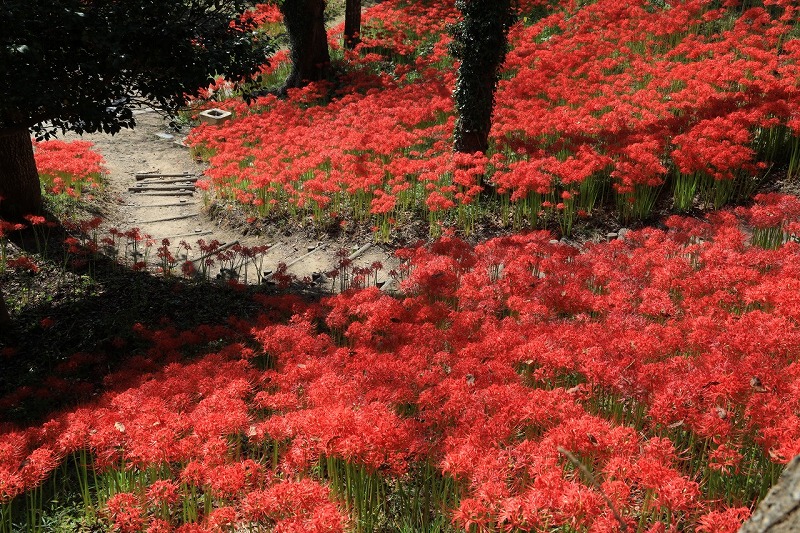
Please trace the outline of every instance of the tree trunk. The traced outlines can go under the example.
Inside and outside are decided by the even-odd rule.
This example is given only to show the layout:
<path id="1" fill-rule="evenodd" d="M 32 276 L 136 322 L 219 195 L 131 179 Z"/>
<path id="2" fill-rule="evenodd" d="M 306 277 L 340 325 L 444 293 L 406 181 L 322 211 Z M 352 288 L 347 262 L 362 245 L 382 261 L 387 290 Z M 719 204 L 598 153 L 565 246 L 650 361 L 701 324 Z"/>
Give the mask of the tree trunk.
<path id="1" fill-rule="evenodd" d="M 38 213 L 41 208 L 41 194 L 39 178 L 35 163 L 32 144 L 28 128 L 16 128 L 0 129 L 0 198 L 0 216 L 8 220 L 21 220 L 24 215 Z"/>
<path id="2" fill-rule="evenodd" d="M 345 12 L 344 35 L 344 47 L 352 50 L 360 42 L 361 20 L 361 0 L 346 0 Z"/>
<path id="3" fill-rule="evenodd" d="M 327 40 L 327 35 L 324 24 L 324 16 L 325 0 L 285 0 L 281 7 L 290 42 L 290 55 L 292 62 L 292 70 L 284 85 L 283 90 L 301 87 L 311 81 L 318 81 L 326 78 L 330 64 L 330 59 Z"/>
<path id="4" fill-rule="evenodd" d="M 795 533 L 800 531 L 800 483 L 800 456 L 796 456 L 786 467 L 777 482 L 772 488 L 748 521 L 739 529 L 739 533 Z"/>
<path id="5" fill-rule="evenodd" d="M 464 82 L 464 87 L 462 91 L 456 93 L 467 99 L 456 122 L 454 136 L 454 150 L 457 152 L 473 154 L 479 152 L 485 153 L 488 149 L 488 139 L 491 127 L 491 120 L 494 104 L 494 93 L 496 85 L 496 75 L 490 70 L 474 72 L 473 79 Z"/>
<path id="6" fill-rule="evenodd" d="M 508 47 L 508 31 L 516 15 L 511 0 L 457 0 L 456 5 L 461 11 L 462 19 L 455 28 L 452 49 L 454 56 L 461 61 L 454 93 L 455 105 L 458 116 L 454 133 L 454 149 L 459 152 L 469 153 L 484 152 L 488 149 L 488 137 L 491 127 L 491 120 L 500 68 L 504 62 Z"/>

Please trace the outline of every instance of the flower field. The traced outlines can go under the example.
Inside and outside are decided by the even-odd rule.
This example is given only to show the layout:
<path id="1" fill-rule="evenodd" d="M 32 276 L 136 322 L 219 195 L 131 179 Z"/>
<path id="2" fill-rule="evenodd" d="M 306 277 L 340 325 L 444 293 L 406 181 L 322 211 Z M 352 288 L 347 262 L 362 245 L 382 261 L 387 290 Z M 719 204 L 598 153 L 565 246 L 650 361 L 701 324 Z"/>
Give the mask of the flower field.
<path id="1" fill-rule="evenodd" d="M 433 235 L 444 225 L 471 232 L 476 222 L 488 217 L 515 228 L 547 225 L 569 235 L 575 221 L 606 205 L 625 221 L 648 218 L 660 198 L 679 213 L 699 206 L 716 208 L 751 196 L 763 180 L 779 171 L 793 177 L 800 171 L 800 95 L 797 83 L 800 54 L 798 8 L 793 1 L 750 2 L 691 0 L 671 3 L 651 1 L 529 2 L 523 20 L 511 29 L 511 46 L 498 91 L 489 152 L 472 156 L 451 153 L 455 117 L 452 96 L 456 68 L 447 48 L 451 40 L 446 28 L 460 16 L 451 2 L 406 2 L 384 1 L 366 12 L 361 45 L 353 52 L 338 51 L 343 71 L 339 84 L 320 83 L 292 92 L 287 100 L 264 96 L 249 107 L 235 99 L 214 104 L 235 112 L 237 118 L 222 125 L 196 128 L 191 141 L 212 163 L 208 175 L 218 193 L 250 206 L 263 217 L 277 211 L 312 216 L 318 221 L 345 216 L 372 221 L 384 238 L 410 216 L 428 217 Z M 286 72 L 279 56 L 264 73 Z"/>
<path id="2" fill-rule="evenodd" d="M 36 531 L 42 504 L 59 483 L 76 488 L 86 514 L 102 518 L 114 531 L 621 531 L 734 531 L 778 476 L 782 465 L 800 451 L 798 367 L 798 244 L 792 237 L 800 223 L 800 201 L 791 196 L 765 195 L 752 207 L 714 213 L 705 220 L 671 217 L 664 230 L 646 229 L 579 251 L 538 232 L 493 239 L 474 247 L 447 235 L 428 246 L 403 250 L 402 293 L 395 298 L 374 288 L 347 291 L 312 303 L 293 296 L 258 296 L 265 312 L 255 323 L 232 318 L 225 324 L 191 329 L 136 327 L 143 347 L 122 369 L 105 377 L 103 394 L 29 427 L 4 426 L 0 439 L 0 530 L 12 531 L 12 518 L 27 520 L 29 531 Z M 105 354 L 78 353 L 61 365 L 45 386 L 50 390 L 69 389 L 72 375 Z M 15 394 L 0 400 L 6 406 L 20 398 Z"/>
<path id="3" fill-rule="evenodd" d="M 790 186 L 800 175 L 800 9 L 791 1 L 528 1 L 510 34 L 511 46 L 500 82 L 488 153 L 467 155 L 452 152 L 454 64 L 447 27 L 460 17 L 454 3 L 386 0 L 365 11 L 361 45 L 347 53 L 335 46 L 341 27 L 330 31 L 338 79 L 245 103 L 223 83 L 205 92 L 206 103 L 234 111 L 234 120 L 193 128 L 189 143 L 210 162 L 207 185 L 215 195 L 243 204 L 256 219 L 288 216 L 373 226 L 380 240 L 416 217 L 427 219 L 434 240 L 397 250 L 396 294 L 378 285 L 379 264 L 357 269 L 342 251 L 330 293 L 312 298 L 279 264 L 269 287 L 247 288 L 231 276 L 218 285 L 244 296 L 259 313 L 180 328 L 139 293 L 154 262 L 165 281 L 157 299 L 188 302 L 189 277 L 210 281 L 213 266 L 229 272 L 255 268 L 261 286 L 265 247 L 226 247 L 198 240 L 202 261 L 178 260 L 190 243 L 154 242 L 135 228 L 99 234 L 100 219 L 60 224 L 68 236 L 56 262 L 89 278 L 105 253 L 138 276 L 127 292 L 149 312 L 133 328 L 55 361 L 20 387 L 0 393 L 0 533 L 53 531 L 54 516 L 67 507 L 75 531 L 178 533 L 400 532 L 451 533 L 737 531 L 800 447 L 800 198 L 759 189 L 775 175 Z M 37 142 L 36 161 L 47 192 L 75 196 L 98 187 L 104 163 L 89 143 Z M 0 221 L 0 274 L 35 277 L 51 227 L 42 216 L 28 216 L 28 225 Z M 659 207 L 673 213 L 654 224 L 573 246 L 555 238 L 570 234 L 577 220 L 602 212 L 625 223 L 650 219 Z M 477 243 L 464 240 L 487 219 L 515 231 Z M 281 22 L 276 7 L 263 5 L 247 15 L 273 32 Z M 261 81 L 268 86 L 286 74 L 285 52 L 263 67 Z M 30 230 L 39 255 L 24 253 L 10 239 Z M 36 401 L 45 406 L 24 419 L 19 412 Z M 56 322 L 45 317 L 36 331 L 47 332 Z M 16 351 L 0 348 L 0 366 Z"/>

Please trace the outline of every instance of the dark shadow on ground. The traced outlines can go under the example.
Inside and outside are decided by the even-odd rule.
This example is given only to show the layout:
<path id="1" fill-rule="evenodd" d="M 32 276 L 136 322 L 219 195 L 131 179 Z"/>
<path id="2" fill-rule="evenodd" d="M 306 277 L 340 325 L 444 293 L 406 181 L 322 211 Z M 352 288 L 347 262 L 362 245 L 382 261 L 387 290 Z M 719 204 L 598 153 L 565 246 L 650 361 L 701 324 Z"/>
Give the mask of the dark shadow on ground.
<path id="1" fill-rule="evenodd" d="M 124 368 L 147 373 L 186 357 L 184 352 L 145 355 L 153 344 L 142 334 L 140 324 L 147 330 L 191 331 L 203 325 L 222 325 L 234 323 L 230 318 L 254 322 L 259 315 L 274 313 L 253 297 L 258 294 L 271 295 L 282 293 L 275 285 L 234 286 L 226 280 L 197 281 L 136 271 L 103 257 L 84 264 L 52 259 L 44 260 L 37 254 L 30 255 L 40 265 L 37 272 L 8 269 L 0 278 L 6 299 L 11 303 L 12 327 L 0 331 L 0 423 L 25 424 L 45 421 L 50 413 L 93 399 L 107 387 L 106 377 Z M 63 242 L 67 235 L 63 228 L 54 228 L 48 240 L 48 258 L 66 258 Z M 15 246 L 30 250 L 36 248 L 30 229 L 15 238 Z M 230 328 L 231 336 L 218 342 L 251 341 L 241 325 Z M 294 285 L 287 290 L 310 300 L 320 297 L 320 291 Z M 198 354 L 214 348 L 207 343 L 193 348 Z"/>

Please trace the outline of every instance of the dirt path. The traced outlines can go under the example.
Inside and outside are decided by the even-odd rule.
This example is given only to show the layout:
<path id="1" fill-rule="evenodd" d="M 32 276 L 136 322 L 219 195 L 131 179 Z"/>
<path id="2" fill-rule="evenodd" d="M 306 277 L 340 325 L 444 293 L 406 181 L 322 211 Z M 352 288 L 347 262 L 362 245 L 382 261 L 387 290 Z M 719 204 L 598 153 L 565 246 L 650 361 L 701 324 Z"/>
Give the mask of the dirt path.
<path id="1" fill-rule="evenodd" d="M 113 136 L 102 134 L 66 135 L 65 140 L 82 139 L 92 141 L 105 159 L 107 168 L 106 189 L 113 200 L 105 215 L 104 229 L 116 228 L 124 231 L 136 227 L 144 234 L 150 235 L 159 246 L 163 238 L 169 239 L 175 254 L 181 239 L 193 246 L 185 259 L 196 260 L 202 255 L 196 243 L 198 239 L 228 243 L 238 242 L 245 246 L 269 245 L 263 264 L 263 271 L 274 272 L 281 261 L 289 266 L 288 272 L 300 278 L 316 278 L 321 285 L 327 281 L 316 274 L 332 271 L 336 263 L 338 250 L 346 249 L 350 255 L 360 252 L 353 262 L 354 266 L 365 267 L 379 261 L 384 267 L 377 277 L 387 289 L 392 286 L 387 272 L 398 264 L 389 251 L 373 244 L 370 236 L 360 239 L 344 237 L 335 239 L 279 228 L 267 228 L 266 236 L 246 236 L 210 218 L 205 210 L 204 191 L 193 190 L 191 178 L 201 177 L 206 165 L 193 161 L 187 149 L 179 144 L 184 136 L 170 131 L 163 117 L 152 110 L 147 109 L 136 112 L 137 127 L 132 130 L 124 130 Z M 257 275 L 251 266 L 248 273 L 249 282 L 257 281 Z M 152 173 L 153 177 L 137 180 L 143 173 Z M 153 252 L 150 258 L 155 265 L 157 260 Z M 172 176 L 161 178 L 155 174 Z"/>

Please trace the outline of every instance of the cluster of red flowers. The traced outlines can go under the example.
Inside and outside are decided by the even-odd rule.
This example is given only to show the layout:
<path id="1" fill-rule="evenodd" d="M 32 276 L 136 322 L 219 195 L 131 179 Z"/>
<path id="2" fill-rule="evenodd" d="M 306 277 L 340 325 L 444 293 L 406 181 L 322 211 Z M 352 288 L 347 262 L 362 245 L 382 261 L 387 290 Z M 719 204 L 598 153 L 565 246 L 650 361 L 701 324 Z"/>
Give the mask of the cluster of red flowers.
<path id="1" fill-rule="evenodd" d="M 475 203 L 483 174 L 532 222 L 548 211 L 556 212 L 565 230 L 579 211 L 589 213 L 601 199 L 617 195 L 624 216 L 627 204 L 641 204 L 666 182 L 676 189 L 676 209 L 687 209 L 699 193 L 700 200 L 718 207 L 736 196 L 734 182 L 755 182 L 767 164 L 788 165 L 791 173 L 800 168 L 800 96 L 797 84 L 800 49 L 796 35 L 798 8 L 788 0 L 746 10 L 729 1 L 722 7 L 708 0 L 687 0 L 661 7 L 646 0 L 560 3 L 543 16 L 525 16 L 510 32 L 511 48 L 499 88 L 489 154 L 458 159 L 450 151 L 455 112 L 451 95 L 456 71 L 447 49 L 450 38 L 444 28 L 459 17 L 452 1 L 418 4 L 397 0 L 381 3 L 365 12 L 362 42 L 355 52 L 344 52 L 350 68 L 336 91 L 322 83 L 291 93 L 289 99 L 261 98 L 251 108 L 233 100 L 223 103 L 239 117 L 220 127 L 201 127 L 192 134 L 192 142 L 213 152 L 209 176 L 220 193 L 259 208 L 261 214 L 290 205 L 318 216 L 351 211 L 358 220 L 371 216 L 379 225 L 402 219 L 401 213 L 412 208 L 430 212 L 434 223 L 444 211 L 459 209 L 458 222 L 465 224 L 464 210 Z M 636 205 L 635 213 L 645 217 L 648 207 Z"/>
<path id="2" fill-rule="evenodd" d="M 278 24 L 283 22 L 283 17 L 277 4 L 262 3 L 254 5 L 253 9 L 246 11 L 242 16 L 242 20 L 249 22 L 255 26 L 261 26 L 267 24 Z"/>
<path id="3" fill-rule="evenodd" d="M 450 208 L 453 201 L 436 202 L 437 194 L 451 197 L 461 190 L 457 183 L 444 184 L 439 177 L 442 168 L 458 169 L 448 150 L 453 111 L 451 88 L 454 76 L 452 69 L 436 69 L 438 63 L 448 63 L 446 40 L 439 35 L 445 23 L 455 21 L 455 11 L 450 3 L 425 5 L 411 4 L 401 8 L 389 1 L 367 11 L 359 52 L 347 54 L 354 67 L 330 102 L 332 88 L 322 83 L 292 92 L 286 101 L 270 96 L 258 99 L 251 108 L 233 100 L 223 105 L 235 111 L 238 118 L 221 128 L 198 128 L 192 132 L 192 142 L 213 153 L 208 175 L 221 193 L 259 208 L 262 214 L 291 205 L 319 214 L 352 212 L 356 218 L 388 219 L 396 210 L 435 195 L 428 204 L 433 211 Z M 474 175 L 457 176 L 465 183 L 464 204 L 477 194 Z M 409 176 L 416 176 L 424 186 L 421 193 Z"/>
<path id="4" fill-rule="evenodd" d="M 570 19 L 556 12 L 529 26 L 519 25 L 512 30 L 514 45 L 505 67 L 518 75 L 501 83 L 494 134 L 500 143 L 505 138 L 510 148 L 528 155 L 524 164 L 538 166 L 544 188 L 554 186 L 572 190 L 588 176 L 609 175 L 616 193 L 635 197 L 643 187 L 656 187 L 666 182 L 679 190 L 686 176 L 702 175 L 705 189 L 726 188 L 718 182 L 746 181 L 773 162 L 796 168 L 800 127 L 796 80 L 798 73 L 798 40 L 792 36 L 797 23 L 798 9 L 794 2 L 776 1 L 767 6 L 744 9 L 736 2 L 716 3 L 703 0 L 685 0 L 660 9 L 649 2 L 598 2 L 579 8 Z M 520 188 L 513 161 L 495 180 L 512 192 Z M 693 187 L 686 202 L 675 201 L 680 210 L 691 206 Z M 562 168 L 547 163 L 556 151 Z M 731 199 L 729 192 L 713 204 L 720 205 Z M 576 171 L 572 155 L 584 172 Z M 523 189 L 543 192 L 523 183 Z"/>
<path id="5" fill-rule="evenodd" d="M 616 532 L 621 526 L 654 532 L 670 530 L 735 531 L 778 474 L 781 465 L 800 452 L 800 367 L 795 357 L 800 349 L 800 245 L 792 238 L 772 250 L 750 245 L 742 224 L 768 207 L 774 228 L 798 228 L 800 209 L 796 199 L 766 195 L 752 211 L 718 212 L 703 220 L 671 217 L 665 230 L 647 229 L 578 250 L 539 232 L 494 239 L 473 247 L 449 235 L 429 246 L 401 251 L 402 295 L 393 297 L 374 287 L 349 291 L 312 304 L 293 296 L 265 299 L 265 315 L 254 324 L 240 320 L 187 332 L 136 327 L 152 347 L 104 381 L 108 390 L 89 405 L 53 415 L 44 425 L 25 428 L 2 427 L 0 434 L 0 503 L 6 503 L 43 482 L 63 459 L 76 453 L 76 463 L 96 469 L 108 521 L 119 531 L 229 531 L 254 523 L 285 531 L 340 531 L 349 523 L 341 508 L 332 503 L 325 484 L 337 460 L 373 475 L 407 484 L 423 464 L 452 480 L 448 518 L 463 528 L 514 531 L 558 527 Z M 199 359 L 182 359 L 183 349 L 216 346 Z M 78 353 L 74 365 L 88 364 L 91 358 Z"/>
<path id="6" fill-rule="evenodd" d="M 81 195 L 83 191 L 97 189 L 101 183 L 101 176 L 105 173 L 103 156 L 92 150 L 93 143 L 86 141 L 74 141 L 48 140 L 50 141 L 34 142 L 34 155 L 40 178 L 48 191 L 54 194 L 66 194 L 76 197 Z"/>

